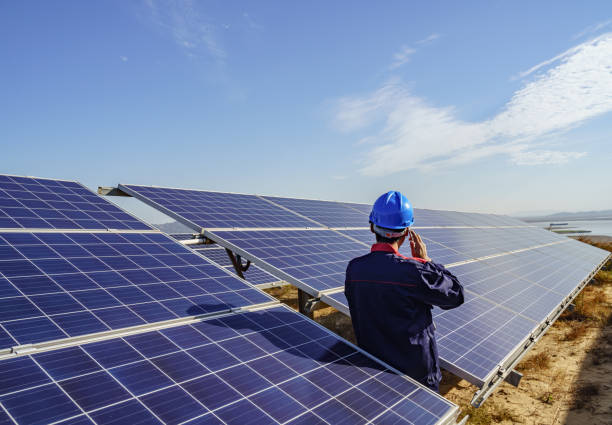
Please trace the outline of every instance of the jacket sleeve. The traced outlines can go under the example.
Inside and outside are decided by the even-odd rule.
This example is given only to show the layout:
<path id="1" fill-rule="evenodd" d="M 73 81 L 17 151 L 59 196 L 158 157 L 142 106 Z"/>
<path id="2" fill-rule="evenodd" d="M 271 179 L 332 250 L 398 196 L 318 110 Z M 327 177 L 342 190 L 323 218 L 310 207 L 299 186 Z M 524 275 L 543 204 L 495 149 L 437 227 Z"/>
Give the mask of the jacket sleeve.
<path id="1" fill-rule="evenodd" d="M 464 301 L 463 286 L 459 283 L 459 279 L 441 265 L 432 262 L 428 262 L 419 265 L 420 273 L 421 278 L 418 287 L 413 296 L 428 304 L 437 306 L 443 309 L 450 309 L 460 306 Z"/>

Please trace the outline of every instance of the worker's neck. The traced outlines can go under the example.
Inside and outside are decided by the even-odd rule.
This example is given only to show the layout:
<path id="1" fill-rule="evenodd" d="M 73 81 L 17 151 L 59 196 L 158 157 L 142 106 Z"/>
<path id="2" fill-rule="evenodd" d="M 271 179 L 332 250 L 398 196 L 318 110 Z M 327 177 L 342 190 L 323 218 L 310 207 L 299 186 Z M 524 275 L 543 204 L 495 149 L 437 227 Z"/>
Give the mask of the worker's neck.
<path id="1" fill-rule="evenodd" d="M 399 252 L 399 248 L 401 245 L 398 240 L 394 242 L 390 243 L 387 244 L 389 245 L 395 250 L 393 251 Z"/>

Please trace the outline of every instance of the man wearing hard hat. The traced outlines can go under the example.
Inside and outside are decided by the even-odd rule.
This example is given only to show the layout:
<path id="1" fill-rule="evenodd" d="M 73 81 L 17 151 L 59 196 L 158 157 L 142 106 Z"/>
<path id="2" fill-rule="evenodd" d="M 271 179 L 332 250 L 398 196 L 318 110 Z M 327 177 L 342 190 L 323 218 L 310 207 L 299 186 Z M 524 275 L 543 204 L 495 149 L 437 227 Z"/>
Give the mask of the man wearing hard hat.
<path id="1" fill-rule="evenodd" d="M 413 209 L 406 197 L 397 191 L 390 191 L 377 198 L 369 217 L 371 230 L 377 239 L 369 254 L 351 260 L 346 271 L 345 292 L 358 345 L 387 363 L 437 392 L 441 376 L 431 310 L 434 305 L 444 309 L 456 308 L 463 303 L 463 288 L 456 277 L 441 265 L 428 258 L 426 246 L 419 235 L 410 229 L 414 221 Z M 398 251 L 408 237 L 412 253 L 411 257 L 402 256 Z"/>

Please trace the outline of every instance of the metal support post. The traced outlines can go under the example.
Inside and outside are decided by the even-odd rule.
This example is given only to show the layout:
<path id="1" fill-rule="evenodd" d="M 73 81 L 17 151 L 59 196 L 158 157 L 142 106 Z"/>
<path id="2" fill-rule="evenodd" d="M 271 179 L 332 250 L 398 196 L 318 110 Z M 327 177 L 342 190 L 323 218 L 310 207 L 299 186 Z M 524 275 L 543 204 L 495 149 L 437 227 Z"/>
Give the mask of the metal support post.
<path id="1" fill-rule="evenodd" d="M 298 289 L 298 306 L 299 312 L 303 314 L 313 320 L 313 313 L 314 309 L 320 300 L 320 298 L 316 298 L 311 296 L 303 290 Z"/>
<path id="2" fill-rule="evenodd" d="M 518 387 L 521 379 L 524 375 L 520 373 L 515 370 L 513 370 L 505 377 L 505 381 L 516 387 Z"/>
<path id="3" fill-rule="evenodd" d="M 240 265 L 238 260 L 232 251 L 226 248 L 226 252 L 238 276 L 244 279 L 244 276 L 241 263 Z"/>
<path id="4" fill-rule="evenodd" d="M 98 194 L 104 196 L 117 196 L 130 197 L 132 196 L 115 187 L 105 187 L 99 186 L 98 189 Z"/>

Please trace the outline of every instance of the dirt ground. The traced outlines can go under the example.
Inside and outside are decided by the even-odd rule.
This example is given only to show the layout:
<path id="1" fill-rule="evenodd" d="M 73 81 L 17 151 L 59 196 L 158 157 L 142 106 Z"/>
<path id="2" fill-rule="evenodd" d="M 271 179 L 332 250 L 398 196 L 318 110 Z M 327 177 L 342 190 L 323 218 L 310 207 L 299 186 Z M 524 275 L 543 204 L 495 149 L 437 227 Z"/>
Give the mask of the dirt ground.
<path id="1" fill-rule="evenodd" d="M 606 266 L 575 300 L 574 312 L 565 312 L 516 368 L 524 375 L 518 388 L 504 382 L 478 410 L 468 404 L 477 388 L 445 371 L 440 391 L 443 396 L 459 405 L 463 415 L 470 414 L 468 424 L 480 425 L 491 424 L 508 424 L 549 425 L 560 424 L 581 425 L 585 424 L 612 425 L 612 265 L 610 261 Z M 331 307 L 322 304 L 314 311 L 314 320 L 350 341 L 355 342 L 350 319 Z M 297 290 L 290 286 L 267 290 L 270 294 L 297 310 Z M 608 239 L 584 239 L 584 241 L 612 251 L 612 242 Z"/>

